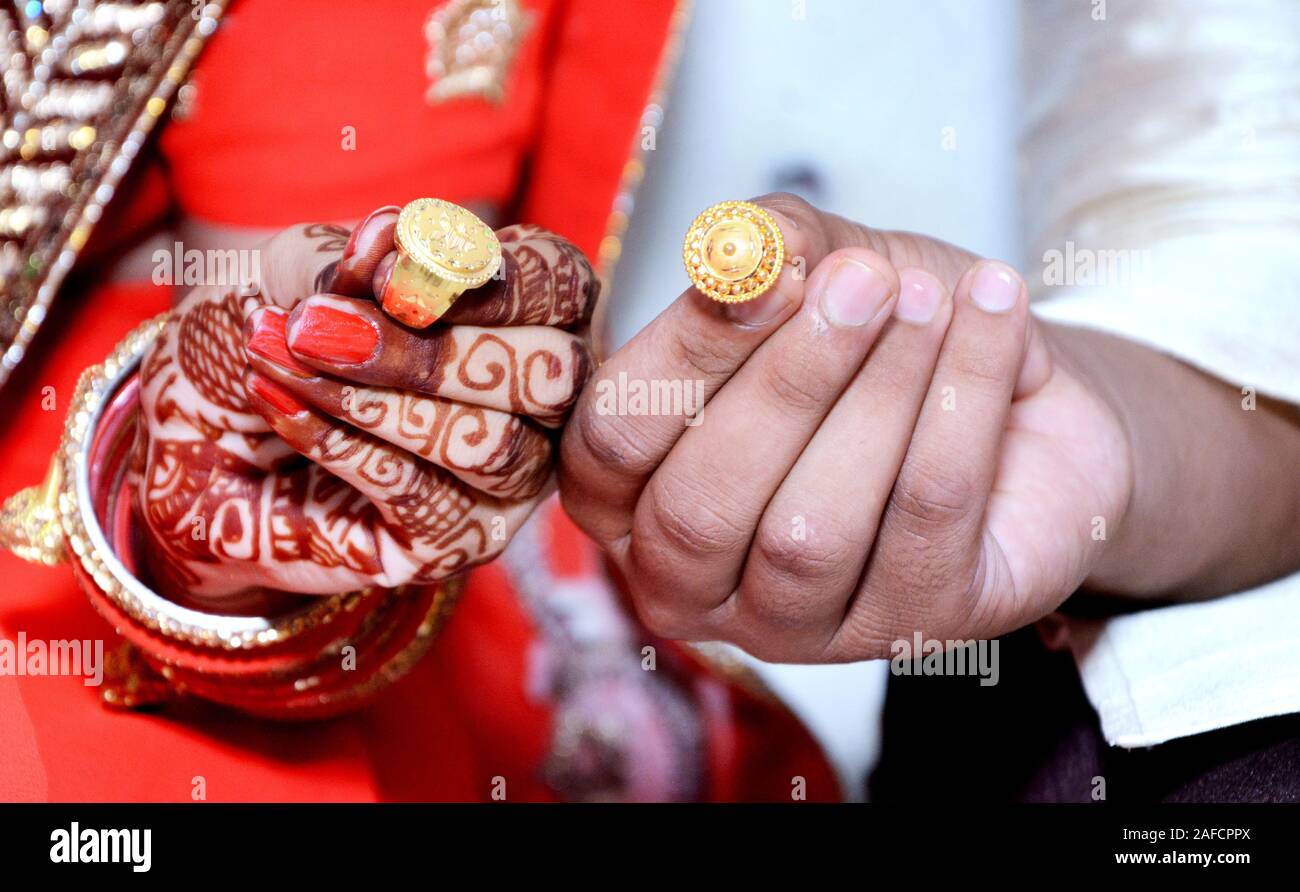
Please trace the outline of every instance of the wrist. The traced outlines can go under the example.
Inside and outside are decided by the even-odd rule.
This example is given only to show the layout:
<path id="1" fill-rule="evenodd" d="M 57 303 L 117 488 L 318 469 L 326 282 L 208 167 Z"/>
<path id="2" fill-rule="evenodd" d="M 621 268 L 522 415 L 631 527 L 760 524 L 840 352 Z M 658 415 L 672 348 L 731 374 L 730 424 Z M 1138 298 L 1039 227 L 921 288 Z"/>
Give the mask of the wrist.
<path id="1" fill-rule="evenodd" d="M 1295 467 L 1300 458 L 1300 424 L 1269 406 L 1245 412 L 1238 389 L 1153 349 L 1119 337 L 1065 326 L 1045 326 L 1061 365 L 1110 408 L 1122 433 L 1130 465 L 1127 505 L 1121 515 L 1107 524 L 1106 537 L 1084 582 L 1085 588 L 1133 598 L 1197 599 L 1245 589 L 1293 571 L 1300 565 L 1300 479 L 1276 469 Z"/>
<path id="2" fill-rule="evenodd" d="M 1129 593 L 1137 580 L 1142 545 L 1137 534 L 1141 526 L 1140 518 L 1158 498 L 1151 490 L 1156 482 L 1149 475 L 1139 474 L 1139 467 L 1148 463 L 1141 458 L 1150 448 L 1129 394 L 1118 382 L 1114 370 L 1115 339 L 1092 331 L 1040 322 L 1040 326 L 1053 358 L 1055 373 L 1070 375 L 1101 407 L 1100 417 L 1110 419 L 1112 429 L 1109 434 L 1115 445 L 1112 464 L 1098 471 L 1111 474 L 1118 480 L 1122 496 L 1113 515 L 1088 518 L 1091 540 L 1082 588 L 1107 593 Z"/>

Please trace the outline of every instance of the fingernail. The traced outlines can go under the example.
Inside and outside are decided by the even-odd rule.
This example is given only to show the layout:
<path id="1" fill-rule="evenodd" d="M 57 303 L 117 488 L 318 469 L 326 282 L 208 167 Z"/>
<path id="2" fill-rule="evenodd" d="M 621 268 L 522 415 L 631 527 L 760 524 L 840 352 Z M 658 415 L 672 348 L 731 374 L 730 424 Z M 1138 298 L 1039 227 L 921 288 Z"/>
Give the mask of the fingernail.
<path id="1" fill-rule="evenodd" d="M 335 260 L 326 264 L 317 275 L 314 281 L 314 293 L 325 293 L 330 292 L 337 276 L 339 261 Z"/>
<path id="2" fill-rule="evenodd" d="M 729 319 L 742 325 L 757 326 L 765 324 L 780 315 L 788 307 L 789 302 L 783 290 L 775 286 L 771 291 L 755 299 L 746 302 L 726 305 L 725 312 Z"/>
<path id="3" fill-rule="evenodd" d="M 259 374 L 252 372 L 247 376 L 246 381 L 249 388 L 260 398 L 278 411 L 286 415 L 294 415 L 305 410 L 306 406 L 282 386 Z"/>
<path id="4" fill-rule="evenodd" d="M 373 295 L 383 295 L 396 264 L 397 256 L 396 252 L 390 252 L 377 265 L 372 276 L 371 286 Z"/>
<path id="5" fill-rule="evenodd" d="M 331 363 L 352 364 L 366 361 L 374 357 L 379 341 L 379 332 L 371 322 L 358 314 L 331 306 L 308 303 L 303 305 L 288 342 L 291 350 L 297 354 Z"/>
<path id="6" fill-rule="evenodd" d="M 317 372 L 296 359 L 289 350 L 286 340 L 287 315 L 267 310 L 263 310 L 249 317 L 248 324 L 250 328 L 246 338 L 246 350 L 301 377 L 315 377 Z"/>
<path id="7" fill-rule="evenodd" d="M 987 312 L 1000 313 L 1010 310 L 1016 303 L 1020 290 L 1019 278 L 1007 267 L 998 263 L 982 263 L 977 271 L 970 288 L 970 296 L 975 303 Z"/>
<path id="8" fill-rule="evenodd" d="M 832 324 L 841 327 L 861 327 L 876 317 L 890 296 L 890 285 L 887 279 L 876 270 L 858 261 L 845 258 L 837 261 L 822 285 L 818 300 L 823 313 Z"/>
<path id="9" fill-rule="evenodd" d="M 353 229 L 343 251 L 342 259 L 350 258 L 357 250 L 361 236 L 369 223 L 378 216 L 382 214 L 392 214 L 400 212 L 400 208 L 393 206 L 386 206 L 374 210 Z"/>
<path id="10" fill-rule="evenodd" d="M 906 322 L 922 325 L 929 323 L 934 317 L 943 300 L 944 295 L 941 283 L 932 276 L 920 270 L 908 268 L 900 271 L 900 296 L 895 308 L 895 316 Z"/>

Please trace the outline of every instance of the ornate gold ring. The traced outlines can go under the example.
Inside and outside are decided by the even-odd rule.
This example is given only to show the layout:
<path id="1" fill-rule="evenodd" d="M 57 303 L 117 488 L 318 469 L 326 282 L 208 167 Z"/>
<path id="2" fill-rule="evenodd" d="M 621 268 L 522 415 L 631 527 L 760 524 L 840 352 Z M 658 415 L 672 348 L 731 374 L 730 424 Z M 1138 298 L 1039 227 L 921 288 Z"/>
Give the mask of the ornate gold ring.
<path id="1" fill-rule="evenodd" d="M 469 210 L 441 199 L 423 198 L 407 204 L 399 215 L 395 236 L 398 258 L 388 283 L 381 296 L 382 307 L 392 316 L 410 327 L 423 328 L 438 320 L 466 290 L 479 287 L 494 277 L 502 265 L 502 248 L 493 230 Z"/>
<path id="2" fill-rule="evenodd" d="M 776 221 L 766 210 L 750 202 L 726 201 L 708 208 L 696 217 L 687 232 L 683 247 L 683 257 L 687 272 L 696 289 L 713 300 L 726 303 L 740 303 L 755 299 L 768 291 L 778 279 L 785 259 L 784 240 Z"/>

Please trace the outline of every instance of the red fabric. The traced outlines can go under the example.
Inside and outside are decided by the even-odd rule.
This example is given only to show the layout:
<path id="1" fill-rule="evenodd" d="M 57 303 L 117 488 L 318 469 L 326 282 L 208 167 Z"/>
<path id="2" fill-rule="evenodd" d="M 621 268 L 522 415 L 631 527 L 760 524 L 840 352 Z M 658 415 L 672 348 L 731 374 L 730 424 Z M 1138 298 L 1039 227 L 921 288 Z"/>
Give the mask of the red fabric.
<path id="1" fill-rule="evenodd" d="M 550 735 L 550 711 L 525 691 L 526 655 L 536 632 L 498 564 L 473 572 L 461 602 L 425 661 L 366 710 L 337 720 L 299 724 L 263 721 L 199 702 L 172 704 L 158 714 L 113 712 L 100 705 L 98 691 L 75 677 L 0 677 L 0 799 L 189 801 L 200 777 L 208 801 L 488 800 L 496 778 L 504 778 L 511 801 L 549 801 L 557 797 L 537 771 Z M 5 391 L 7 424 L 0 430 L 0 453 L 10 458 L 0 470 L 0 491 L 7 493 L 41 478 L 62 428 L 63 415 L 81 369 L 103 358 L 131 327 L 170 305 L 170 289 L 140 285 L 102 287 L 85 301 L 62 304 L 60 324 L 78 335 L 40 344 Z M 837 785 L 815 742 L 788 711 L 737 686 L 720 682 L 693 667 L 708 739 L 707 798 L 789 800 L 792 777 L 805 776 L 812 800 L 837 797 Z M 0 600 L 0 637 L 12 640 L 106 639 L 106 653 L 118 643 L 64 568 L 40 568 L 3 553 L 0 564 L 8 595 Z M 559 577 L 593 572 L 597 565 L 593 548 L 560 511 L 551 512 L 548 549 Z M 53 392 L 55 408 L 45 411 L 40 402 Z"/>
<path id="2" fill-rule="evenodd" d="M 526 218 L 567 235 L 593 256 L 599 245 L 666 38 L 672 0 L 641 0 L 633 11 L 595 0 L 538 0 L 526 4 L 535 19 L 510 76 L 505 106 L 470 98 L 435 106 L 426 103 L 424 22 L 433 0 L 330 4 L 317 15 L 273 0 L 238 0 L 197 67 L 193 116 L 166 126 L 160 148 L 164 166 L 143 168 L 123 187 L 85 257 L 99 260 L 158 222 L 172 201 L 181 213 L 229 225 L 269 228 L 307 220 L 352 220 L 378 205 L 430 194 L 466 202 L 486 199 L 522 207 Z M 341 719 L 297 725 L 258 720 L 194 700 L 156 713 L 112 713 L 78 677 L 0 677 L 0 800 L 189 800 L 201 777 L 207 800 L 482 800 L 504 779 L 509 800 L 554 800 L 541 768 L 553 730 L 551 708 L 528 688 L 530 649 L 539 632 L 500 564 L 474 570 L 459 605 L 423 663 L 365 710 Z M 114 285 L 62 296 L 30 355 L 0 395 L 0 495 L 40 480 L 56 447 L 77 377 L 138 323 L 170 306 L 170 288 Z M 806 777 L 810 799 L 837 798 L 837 784 L 817 745 L 787 709 L 709 673 L 687 655 L 662 642 L 665 664 L 681 676 L 705 724 L 704 796 L 715 799 L 789 799 L 793 777 Z M 46 640 L 107 638 L 105 652 L 117 643 L 65 569 L 36 568 L 6 553 L 0 555 L 0 637 Z M 552 501 L 543 507 L 547 561 L 557 582 L 600 577 L 599 555 Z M 343 127 L 355 127 L 356 151 L 342 148 Z"/>
<path id="3" fill-rule="evenodd" d="M 505 103 L 499 106 L 471 98 L 431 106 L 423 97 L 430 83 L 424 71 L 428 47 L 423 28 L 434 4 L 426 0 L 390 0 L 384 3 L 335 2 L 310 15 L 292 3 L 238 0 L 210 41 L 192 79 L 196 90 L 191 117 L 168 125 L 162 140 L 179 204 L 187 214 L 212 222 L 241 226 L 280 227 L 304 221 L 344 221 L 357 219 L 376 206 L 433 194 L 460 203 L 479 199 L 505 203 L 513 197 L 523 156 L 533 141 L 536 111 L 543 87 L 544 50 L 559 8 L 550 0 L 528 4 L 535 21 L 513 65 Z M 355 150 L 344 144 L 355 135 Z"/>
<path id="4" fill-rule="evenodd" d="M 304 16 L 292 4 L 239 0 L 224 18 L 191 79 L 197 92 L 189 118 L 168 124 L 161 141 L 177 200 L 185 213 L 210 222 L 250 227 L 280 227 L 304 221 L 351 221 L 382 203 L 398 204 L 429 194 L 460 202 L 521 203 L 518 219 L 562 233 L 595 258 L 628 162 L 636 149 L 646 97 L 654 87 L 676 0 L 639 0 L 634 11 L 612 10 L 606 0 L 531 0 L 524 5 L 532 21 L 507 78 L 504 102 L 498 106 L 473 97 L 428 104 L 424 26 L 431 8 L 429 0 L 331 4 L 328 15 Z M 527 170 L 526 190 L 519 202 L 520 174 Z M 342 54 L 347 64 L 330 64 Z M 354 135 L 355 149 L 344 145 Z"/>
<path id="5" fill-rule="evenodd" d="M 628 10 L 613 12 L 606 0 L 572 0 L 556 37 L 554 60 L 548 72 L 547 98 L 540 112 L 539 138 L 520 218 L 563 234 L 596 259 L 628 162 L 639 154 L 641 120 L 650 92 L 654 89 L 677 0 L 637 0 L 635 15 Z"/>

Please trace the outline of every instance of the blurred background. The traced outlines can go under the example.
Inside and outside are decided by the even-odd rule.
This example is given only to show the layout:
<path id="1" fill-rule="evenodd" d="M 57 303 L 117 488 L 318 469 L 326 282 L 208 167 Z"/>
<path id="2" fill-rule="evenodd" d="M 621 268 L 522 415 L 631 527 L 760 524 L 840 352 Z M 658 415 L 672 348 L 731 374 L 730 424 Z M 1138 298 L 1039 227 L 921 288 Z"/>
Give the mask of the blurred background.
<path id="1" fill-rule="evenodd" d="M 820 207 L 877 228 L 916 230 L 1023 268 L 1018 224 L 1016 157 L 1020 105 L 1018 4 L 1010 0 L 928 0 L 920 4 L 885 0 L 697 0 L 678 70 L 661 118 L 652 111 L 645 123 L 655 127 L 653 148 L 644 155 L 647 169 L 615 276 L 610 321 L 617 348 L 679 296 L 687 283 L 681 260 L 681 239 L 694 216 L 711 203 L 781 191 L 796 192 Z M 813 729 L 835 763 L 849 795 L 859 796 L 878 747 L 878 719 L 889 664 L 881 662 L 834 666 L 774 666 L 745 658 Z"/>

